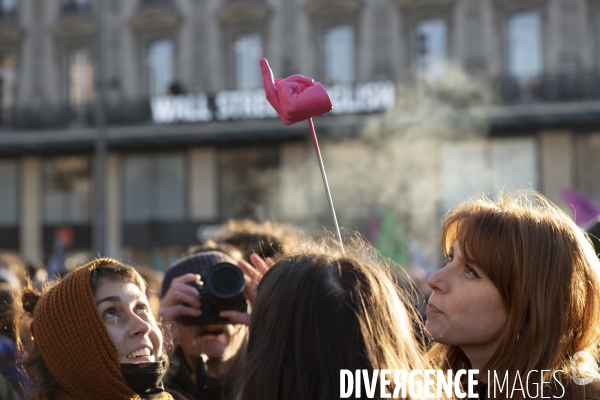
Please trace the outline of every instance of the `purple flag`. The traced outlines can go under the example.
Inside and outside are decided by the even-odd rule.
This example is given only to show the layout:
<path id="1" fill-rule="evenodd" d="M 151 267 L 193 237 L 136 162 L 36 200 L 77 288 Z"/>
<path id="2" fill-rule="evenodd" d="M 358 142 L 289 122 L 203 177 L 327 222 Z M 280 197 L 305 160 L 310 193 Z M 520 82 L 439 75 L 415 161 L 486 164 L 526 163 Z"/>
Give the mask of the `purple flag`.
<path id="1" fill-rule="evenodd" d="M 600 216 L 600 207 L 594 200 L 583 194 L 574 190 L 564 188 L 561 192 L 564 200 L 574 215 L 574 218 L 577 225 L 582 226 Z"/>

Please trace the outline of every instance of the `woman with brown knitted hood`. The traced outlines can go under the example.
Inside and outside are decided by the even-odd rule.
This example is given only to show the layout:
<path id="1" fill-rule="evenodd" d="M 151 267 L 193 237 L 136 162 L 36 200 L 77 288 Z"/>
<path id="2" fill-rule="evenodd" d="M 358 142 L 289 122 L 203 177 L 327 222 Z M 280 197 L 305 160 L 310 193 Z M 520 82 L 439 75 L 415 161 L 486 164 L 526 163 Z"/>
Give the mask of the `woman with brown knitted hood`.
<path id="1" fill-rule="evenodd" d="M 22 363 L 32 383 L 24 398 L 34 400 L 57 399 L 72 399 L 157 400 L 172 399 L 171 395 L 163 391 L 162 379 L 168 367 L 162 344 L 162 335 L 152 314 L 145 293 L 145 282 L 133 268 L 107 258 L 96 260 L 76 269 L 59 282 L 41 293 L 32 288 L 25 288 L 22 299 L 24 312 L 31 318 L 30 330 L 32 341 L 26 350 L 22 347 Z"/>

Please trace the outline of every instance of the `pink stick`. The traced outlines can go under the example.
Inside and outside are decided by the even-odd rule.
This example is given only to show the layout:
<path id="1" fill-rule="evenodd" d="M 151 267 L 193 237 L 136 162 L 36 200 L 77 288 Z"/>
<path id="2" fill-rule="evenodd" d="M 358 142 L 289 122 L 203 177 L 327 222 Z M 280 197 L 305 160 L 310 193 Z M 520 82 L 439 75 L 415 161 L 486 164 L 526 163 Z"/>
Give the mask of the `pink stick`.
<path id="1" fill-rule="evenodd" d="M 343 243 L 338 223 L 335 212 L 331 195 L 325 171 L 317 138 L 312 118 L 309 118 L 308 121 L 312 139 L 317 157 L 325 189 L 328 202 L 334 225 L 336 232 L 337 237 L 339 241 L 342 254 L 343 256 L 345 253 Z"/>

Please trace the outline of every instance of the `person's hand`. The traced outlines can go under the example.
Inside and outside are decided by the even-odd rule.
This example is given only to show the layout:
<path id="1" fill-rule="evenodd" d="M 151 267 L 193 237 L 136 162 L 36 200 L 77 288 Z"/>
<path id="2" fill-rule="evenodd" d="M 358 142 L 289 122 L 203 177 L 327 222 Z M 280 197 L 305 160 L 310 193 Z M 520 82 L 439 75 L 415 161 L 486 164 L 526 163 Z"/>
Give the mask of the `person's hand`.
<path id="1" fill-rule="evenodd" d="M 196 317 L 202 315 L 199 293 L 196 288 L 192 287 L 188 283 L 196 282 L 200 280 L 200 275 L 188 273 L 172 280 L 171 285 L 164 297 L 160 300 L 159 315 L 163 321 L 170 322 L 175 321 L 177 317 L 184 316 Z"/>
<path id="2" fill-rule="evenodd" d="M 263 84 L 267 99 L 279 115 L 283 123 L 287 125 L 306 120 L 329 112 L 332 108 L 332 104 L 330 99 L 323 86 L 311 78 L 300 75 L 293 75 L 287 78 L 274 80 L 272 72 L 266 59 L 262 58 L 259 60 L 263 79 Z"/>
<path id="3" fill-rule="evenodd" d="M 238 261 L 238 266 L 249 280 L 246 284 L 244 291 L 245 296 L 252 306 L 253 306 L 256 296 L 257 287 L 265 273 L 271 268 L 274 263 L 271 258 L 267 258 L 264 260 L 259 256 L 255 254 L 250 254 L 250 264 L 243 260 Z M 243 312 L 230 310 L 220 312 L 220 317 L 229 319 L 232 323 L 249 325 L 249 315 Z"/>

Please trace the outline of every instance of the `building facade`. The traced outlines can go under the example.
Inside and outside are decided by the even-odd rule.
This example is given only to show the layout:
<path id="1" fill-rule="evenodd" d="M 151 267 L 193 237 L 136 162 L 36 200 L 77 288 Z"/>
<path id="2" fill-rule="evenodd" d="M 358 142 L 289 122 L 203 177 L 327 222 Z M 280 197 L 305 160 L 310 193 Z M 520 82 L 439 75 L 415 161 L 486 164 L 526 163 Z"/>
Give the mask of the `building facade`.
<path id="1" fill-rule="evenodd" d="M 432 265 L 439 263 L 438 239 L 441 216 L 452 206 L 476 193 L 534 187 L 565 208 L 559 190 L 574 188 L 600 201 L 600 3 L 592 0 L 99 0 L 104 2 L 103 28 L 108 152 L 105 169 L 106 255 L 162 269 L 188 246 L 209 235 L 213 226 L 229 218 L 273 218 L 309 229 L 332 226 L 306 124 L 284 127 L 264 99 L 258 59 L 266 56 L 277 77 L 300 73 L 325 83 L 332 98 L 334 111 L 315 120 L 340 223 L 375 240 L 381 219 L 390 209 L 408 237 L 416 242 Z M 96 43 L 98 27 L 94 0 L 1 0 L 0 11 L 0 247 L 21 252 L 29 261 L 46 262 L 52 250 L 57 227 L 70 227 L 74 240 L 69 253 L 89 256 L 93 253 L 94 199 L 94 147 L 97 136 L 94 117 Z"/>

